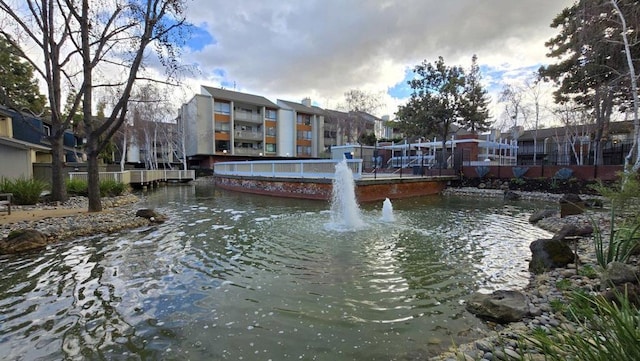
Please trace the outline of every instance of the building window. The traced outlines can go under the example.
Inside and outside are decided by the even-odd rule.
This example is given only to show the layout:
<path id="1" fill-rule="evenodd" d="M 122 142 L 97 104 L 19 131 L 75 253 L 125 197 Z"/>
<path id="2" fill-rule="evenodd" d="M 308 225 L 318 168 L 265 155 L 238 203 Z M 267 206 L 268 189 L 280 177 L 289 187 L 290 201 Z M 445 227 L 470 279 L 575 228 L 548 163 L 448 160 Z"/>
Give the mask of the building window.
<path id="1" fill-rule="evenodd" d="M 266 143 L 266 147 L 265 151 L 267 152 L 274 153 L 276 152 L 276 144 L 268 143 Z"/>
<path id="2" fill-rule="evenodd" d="M 46 136 L 50 136 L 51 132 L 50 134 L 50 127 L 47 125 L 43 124 L 43 134 Z"/>
<path id="3" fill-rule="evenodd" d="M 215 125 L 215 131 L 220 132 L 229 132 L 230 130 L 230 123 L 228 122 L 219 122 L 221 123 L 216 122 Z"/>
<path id="4" fill-rule="evenodd" d="M 277 111 L 272 109 L 266 109 L 266 112 L 265 117 L 268 119 L 272 120 L 276 120 L 277 118 Z"/>
<path id="5" fill-rule="evenodd" d="M 297 131 L 297 139 L 301 139 L 310 140 L 312 139 L 312 132 L 310 131 Z"/>
<path id="6" fill-rule="evenodd" d="M 276 136 L 276 128 L 274 127 L 267 127 L 266 130 L 266 135 L 269 136 Z"/>
<path id="7" fill-rule="evenodd" d="M 229 141 L 223 140 L 220 140 L 216 141 L 216 150 L 219 151 L 225 150 L 229 150 Z"/>
<path id="8" fill-rule="evenodd" d="M 306 155 L 310 156 L 311 154 L 311 147 L 307 146 L 297 146 L 296 150 L 298 155 Z"/>
<path id="9" fill-rule="evenodd" d="M 297 117 L 297 124 L 311 125 L 311 116 L 307 114 L 298 114 Z"/>
<path id="10" fill-rule="evenodd" d="M 229 115 L 230 113 L 230 103 L 214 102 L 214 112 L 220 114 L 224 114 Z"/>

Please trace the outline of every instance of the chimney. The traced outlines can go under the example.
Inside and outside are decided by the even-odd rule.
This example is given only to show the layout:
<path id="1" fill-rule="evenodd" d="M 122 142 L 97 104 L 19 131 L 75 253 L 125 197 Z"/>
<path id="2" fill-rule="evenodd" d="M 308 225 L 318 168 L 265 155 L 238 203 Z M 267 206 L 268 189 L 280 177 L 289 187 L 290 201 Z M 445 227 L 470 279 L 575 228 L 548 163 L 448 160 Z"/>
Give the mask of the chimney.
<path id="1" fill-rule="evenodd" d="M 307 107 L 311 107 L 311 99 L 308 97 L 304 97 L 306 98 L 302 99 L 301 103 L 305 106 Z"/>

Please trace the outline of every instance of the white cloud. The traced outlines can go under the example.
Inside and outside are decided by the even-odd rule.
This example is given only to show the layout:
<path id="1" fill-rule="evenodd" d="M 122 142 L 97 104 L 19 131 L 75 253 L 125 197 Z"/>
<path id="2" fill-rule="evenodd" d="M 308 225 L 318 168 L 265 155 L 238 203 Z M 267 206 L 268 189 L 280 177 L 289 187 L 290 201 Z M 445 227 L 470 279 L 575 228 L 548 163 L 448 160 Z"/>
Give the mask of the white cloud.
<path id="1" fill-rule="evenodd" d="M 548 25 L 563 8 L 571 5 L 573 1 L 545 0 L 458 0 L 454 1 L 426 0 L 381 1 L 363 0 L 266 0 L 258 1 L 196 0 L 190 3 L 187 18 L 192 23 L 205 25 L 216 42 L 201 49 L 184 55 L 185 60 L 198 63 L 203 73 L 202 78 L 194 79 L 194 84 L 218 85 L 221 80 L 236 84 L 238 90 L 264 95 L 271 99 L 280 98 L 299 100 L 309 95 L 322 106 L 332 107 L 343 99 L 344 92 L 354 88 L 372 91 L 384 91 L 403 81 L 405 71 L 424 60 L 433 61 L 443 55 L 447 64 L 468 66 L 472 55 L 477 54 L 481 65 L 510 74 L 548 62 L 544 42 L 556 33 Z M 399 101 L 388 97 L 387 106 L 381 113 L 394 113 Z M 214 74 L 214 69 L 224 69 L 224 80 Z M 502 79 L 489 79 L 497 84 Z"/>

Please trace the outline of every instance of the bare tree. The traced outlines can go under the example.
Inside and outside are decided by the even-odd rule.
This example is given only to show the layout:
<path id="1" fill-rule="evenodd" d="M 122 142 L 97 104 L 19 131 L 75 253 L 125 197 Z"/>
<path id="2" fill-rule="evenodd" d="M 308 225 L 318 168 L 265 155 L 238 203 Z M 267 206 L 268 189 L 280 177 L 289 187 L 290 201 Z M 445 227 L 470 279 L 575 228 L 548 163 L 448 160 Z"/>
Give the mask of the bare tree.
<path id="1" fill-rule="evenodd" d="M 591 146 L 590 135 L 593 129 L 594 125 L 589 116 L 584 108 L 574 103 L 566 103 L 557 107 L 554 112 L 557 118 L 562 122 L 563 126 L 564 134 L 560 135 L 557 131 L 554 136 L 558 149 L 559 156 L 563 157 L 563 164 L 570 164 L 570 154 L 575 159 L 577 165 L 583 165 L 585 161 L 585 157 L 591 152 Z"/>
<path id="2" fill-rule="evenodd" d="M 0 29 L 0 33 L 17 51 L 16 53 L 33 66 L 37 74 L 46 82 L 51 124 L 48 139 L 51 145 L 52 157 L 52 183 L 51 196 L 53 200 L 64 201 L 67 197 L 63 167 L 65 160 L 63 141 L 65 131 L 69 128 L 73 116 L 80 108 L 82 93 L 77 91 L 69 104 L 68 112 L 64 115 L 64 105 L 62 101 L 65 88 L 74 88 L 73 84 L 77 82 L 77 69 L 70 69 L 77 52 L 68 50 L 71 40 L 71 26 L 65 23 L 66 17 L 62 15 L 64 4 L 57 1 L 37 0 L 26 0 L 18 4 L 7 0 L 0 0 L 0 13 L 6 21 Z M 22 50 L 26 48 L 38 49 L 39 54 L 28 54 Z"/>
<path id="3" fill-rule="evenodd" d="M 176 41 L 181 39 L 179 32 L 184 26 L 184 0 L 117 0 L 113 1 L 65 0 L 25 0 L 25 6 L 17 7 L 4 0 L 0 0 L 0 10 L 16 24 L 16 32 L 26 34 L 30 41 L 36 45 L 45 61 L 39 68 L 38 55 L 21 54 L 26 60 L 34 65 L 47 83 L 52 117 L 53 186 L 56 191 L 51 191 L 55 198 L 65 198 L 64 178 L 61 172 L 64 157 L 62 142 L 64 131 L 69 127 L 70 119 L 61 117 L 62 82 L 77 89 L 77 95 L 73 104 L 71 115 L 82 105 L 83 113 L 83 127 L 87 141 L 84 148 L 88 159 L 88 181 L 89 212 L 102 210 L 99 189 L 98 156 L 125 120 L 128 107 L 128 101 L 135 83 L 141 80 L 138 74 L 144 60 L 149 56 L 147 49 L 152 42 L 157 47 L 160 63 L 171 71 L 177 70 Z M 93 116 L 94 88 L 117 88 L 117 96 L 109 113 L 102 122 Z M 122 74 L 122 78 L 113 79 L 112 74 Z M 11 35 L 4 30 L 0 30 L 7 39 Z M 111 74 L 108 80 L 104 72 Z"/>
<path id="4" fill-rule="evenodd" d="M 380 99 L 380 95 L 356 89 L 352 89 L 344 93 L 345 99 L 345 104 L 341 107 L 349 114 L 348 118 L 344 119 L 342 126 L 348 142 L 356 141 L 367 132 L 370 126 L 368 117 L 364 114 L 371 114 L 378 110 L 382 105 Z"/>
<path id="5" fill-rule="evenodd" d="M 632 172 L 637 172 L 640 168 L 640 155 L 638 149 L 640 138 L 639 104 L 637 79 L 634 66 L 629 38 L 629 33 L 635 33 L 637 38 L 637 33 L 638 29 L 629 29 L 624 15 L 619 6 L 617 0 L 610 0 L 620 21 L 620 29 L 621 37 L 623 42 L 625 55 L 628 67 L 632 98 L 633 113 L 634 135 L 633 144 L 628 154 L 625 158 L 625 170 L 627 170 L 635 153 L 636 158 L 631 169 Z M 634 45 L 634 47 L 638 45 L 637 41 Z"/>

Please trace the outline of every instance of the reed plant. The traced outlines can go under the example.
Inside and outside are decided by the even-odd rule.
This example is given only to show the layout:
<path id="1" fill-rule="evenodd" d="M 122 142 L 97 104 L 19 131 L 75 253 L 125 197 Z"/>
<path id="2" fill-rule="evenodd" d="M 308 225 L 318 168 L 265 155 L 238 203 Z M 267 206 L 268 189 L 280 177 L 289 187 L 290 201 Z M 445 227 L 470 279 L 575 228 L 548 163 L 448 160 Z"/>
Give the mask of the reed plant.
<path id="1" fill-rule="evenodd" d="M 129 187 L 127 184 L 113 180 L 100 180 L 100 193 L 101 197 L 110 197 L 122 195 L 128 191 Z"/>
<path id="2" fill-rule="evenodd" d="M 86 180 L 76 179 L 67 179 L 66 184 L 67 194 L 75 196 L 86 196 L 88 193 L 88 184 Z"/>
<path id="3" fill-rule="evenodd" d="M 636 174 L 624 173 L 620 174 L 618 182 L 612 186 L 607 187 L 600 183 L 591 187 L 610 200 L 611 204 L 610 217 L 610 229 L 607 235 L 598 223 L 592 220 L 594 240 L 595 252 L 598 265 L 605 269 L 609 263 L 616 261 L 626 263 L 636 247 L 640 238 L 640 220 L 633 210 L 636 208 L 640 194 L 640 183 Z M 618 225 L 617 218 L 618 212 L 622 217 L 622 221 Z"/>
<path id="4" fill-rule="evenodd" d="M 625 361 L 640 360 L 640 313 L 636 306 L 629 302 L 627 294 L 619 292 L 614 303 L 601 296 L 595 296 L 582 292 L 574 292 L 571 297 L 570 305 L 566 311 L 577 325 L 579 332 L 566 328 L 558 328 L 549 333 L 541 332 L 535 332 L 526 338 L 529 344 L 533 345 L 543 355 L 545 360 L 556 361 L 574 360 L 579 361 L 608 361 L 612 360 Z"/>
<path id="5" fill-rule="evenodd" d="M 38 203 L 43 192 L 48 188 L 48 184 L 42 181 L 35 179 L 29 179 L 22 177 L 14 179 L 3 178 L 0 182 L 0 188 L 3 193 L 12 193 L 12 203 L 19 205 L 33 205 Z"/>

